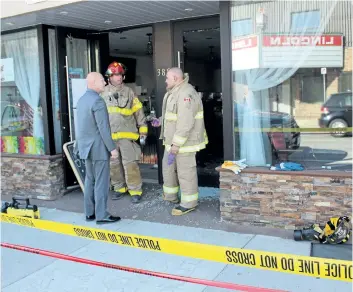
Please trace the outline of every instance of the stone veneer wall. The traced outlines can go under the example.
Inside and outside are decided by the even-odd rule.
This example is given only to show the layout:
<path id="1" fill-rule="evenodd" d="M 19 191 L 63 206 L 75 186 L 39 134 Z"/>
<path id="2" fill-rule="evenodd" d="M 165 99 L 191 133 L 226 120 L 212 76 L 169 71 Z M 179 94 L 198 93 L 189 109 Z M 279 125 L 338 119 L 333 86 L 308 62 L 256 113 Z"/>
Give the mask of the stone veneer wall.
<path id="1" fill-rule="evenodd" d="M 320 172 L 322 173 L 290 172 L 283 172 L 264 170 L 260 173 L 248 168 L 238 175 L 230 171 L 218 169 L 220 173 L 220 209 L 222 219 L 246 225 L 269 226 L 290 229 L 300 228 L 315 223 L 324 224 L 331 216 L 351 215 L 352 211 L 352 174 L 348 173 Z"/>
<path id="2" fill-rule="evenodd" d="M 61 196 L 62 192 L 64 189 L 64 178 L 62 160 L 61 155 L 55 156 L 19 156 L 3 154 L 1 158 L 1 189 L 2 195 L 20 196 L 45 200 L 54 200 Z"/>

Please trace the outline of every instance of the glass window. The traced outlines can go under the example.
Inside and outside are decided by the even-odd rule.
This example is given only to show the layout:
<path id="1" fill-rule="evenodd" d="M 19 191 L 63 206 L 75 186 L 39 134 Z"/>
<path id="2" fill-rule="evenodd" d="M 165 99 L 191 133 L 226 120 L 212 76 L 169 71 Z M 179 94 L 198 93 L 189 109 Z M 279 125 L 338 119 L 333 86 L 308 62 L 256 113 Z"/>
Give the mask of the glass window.
<path id="1" fill-rule="evenodd" d="M 40 90 L 41 82 L 40 77 L 39 58 L 37 30 L 37 29 L 2 35 L 1 46 L 1 152 L 40 155 L 44 155 L 44 139 L 42 113 L 40 97 Z"/>
<path id="2" fill-rule="evenodd" d="M 234 127 L 235 155 L 237 159 L 246 159 L 246 165 L 278 169 L 291 165 L 286 163 L 291 162 L 298 163 L 306 170 L 323 170 L 352 171 L 352 136 L 348 132 L 336 131 L 336 127 L 352 127 L 352 111 L 348 109 L 343 111 L 338 108 L 324 106 L 331 96 L 351 89 L 350 80 L 352 72 L 352 43 L 344 43 L 345 36 L 349 36 L 352 23 L 349 13 L 345 15 L 341 14 L 342 9 L 335 6 L 340 5 L 352 8 L 347 1 L 328 1 L 314 0 L 309 2 L 297 1 L 232 1 L 231 10 L 232 48 L 232 94 L 234 105 Z M 253 31 L 242 34 L 237 22 L 253 19 Z M 341 95 L 343 106 L 351 103 L 351 94 Z M 326 75 L 322 74 L 321 68 L 326 68 Z"/>
<path id="3" fill-rule="evenodd" d="M 53 119 L 54 131 L 55 147 L 56 153 L 62 153 L 62 146 L 61 125 L 61 121 L 59 97 L 58 76 L 58 67 L 56 51 L 57 49 L 56 38 L 56 34 L 54 29 L 49 29 L 48 31 L 49 47 L 50 69 L 51 91 L 52 105 Z"/>
<path id="4" fill-rule="evenodd" d="M 237 37 L 238 37 L 251 34 L 253 33 L 253 24 L 252 19 L 244 19 L 240 20 L 233 20 L 232 23 L 232 36 Z"/>
<path id="5" fill-rule="evenodd" d="M 339 77 L 338 79 L 339 85 L 338 83 L 339 89 L 339 91 L 342 92 L 352 91 L 352 87 L 353 81 L 352 76 L 352 72 L 342 72 Z"/>
<path id="6" fill-rule="evenodd" d="M 352 106 L 352 94 L 350 93 L 341 93 L 339 94 L 334 94 L 330 96 L 330 97 L 325 104 L 325 106 L 334 107 L 339 107 Z"/>
<path id="7" fill-rule="evenodd" d="M 352 106 L 352 94 L 348 94 L 350 95 L 345 95 L 345 100 L 344 102 L 345 106 Z"/>
<path id="8" fill-rule="evenodd" d="M 291 27 L 292 31 L 303 32 L 315 32 L 320 26 L 320 11 L 307 11 L 303 12 L 298 12 L 292 13 L 291 20 Z"/>

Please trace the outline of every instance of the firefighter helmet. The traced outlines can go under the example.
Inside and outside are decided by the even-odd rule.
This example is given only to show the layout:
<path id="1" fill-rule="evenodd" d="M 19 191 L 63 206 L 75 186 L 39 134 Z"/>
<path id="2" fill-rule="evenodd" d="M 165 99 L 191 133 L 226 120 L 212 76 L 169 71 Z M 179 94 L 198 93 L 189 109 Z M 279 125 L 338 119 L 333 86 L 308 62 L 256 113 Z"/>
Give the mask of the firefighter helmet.
<path id="1" fill-rule="evenodd" d="M 116 62 L 112 62 L 108 67 L 108 68 L 105 74 L 106 77 L 109 77 L 113 75 L 125 75 L 126 69 L 126 68 L 122 63 Z"/>

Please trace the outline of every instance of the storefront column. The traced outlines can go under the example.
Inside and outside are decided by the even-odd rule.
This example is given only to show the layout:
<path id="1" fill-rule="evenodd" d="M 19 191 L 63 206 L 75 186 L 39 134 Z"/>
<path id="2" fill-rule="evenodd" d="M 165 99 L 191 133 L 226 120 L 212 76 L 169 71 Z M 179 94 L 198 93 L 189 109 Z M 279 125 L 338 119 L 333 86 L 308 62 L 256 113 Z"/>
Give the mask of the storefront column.
<path id="1" fill-rule="evenodd" d="M 156 96 L 156 106 L 157 104 L 156 113 L 157 117 L 160 117 L 162 113 L 162 104 L 164 95 L 166 92 L 166 84 L 165 82 L 167 69 L 172 67 L 173 63 L 172 45 L 172 26 L 171 22 L 163 22 L 161 23 L 157 23 L 153 25 L 153 49 L 154 71 L 156 82 L 155 92 Z M 157 145 L 158 169 L 158 175 L 159 183 L 162 184 L 163 183 L 162 174 L 162 167 L 163 149 L 162 142 L 160 139 Z M 158 131 L 159 136 L 160 131 Z"/>
<path id="2" fill-rule="evenodd" d="M 39 63 L 40 65 L 40 76 L 42 84 L 40 88 L 40 93 L 41 97 L 40 99 L 42 111 L 43 121 L 44 142 L 45 152 L 46 155 L 55 155 L 55 150 L 54 131 L 52 105 L 51 95 L 50 72 L 49 47 L 48 32 L 48 27 L 43 25 L 39 25 L 37 30 L 38 34 Z"/>
<path id="3" fill-rule="evenodd" d="M 235 144 L 238 145 L 239 141 L 237 136 L 233 139 L 234 135 L 233 118 L 233 111 L 232 86 L 232 69 L 231 32 L 230 9 L 230 1 L 220 1 L 220 29 L 221 51 L 221 66 L 222 70 L 221 74 L 222 84 L 223 119 L 224 154 L 224 160 L 230 160 L 239 159 L 239 148 L 235 152 Z M 236 156 L 235 153 L 238 153 Z"/>

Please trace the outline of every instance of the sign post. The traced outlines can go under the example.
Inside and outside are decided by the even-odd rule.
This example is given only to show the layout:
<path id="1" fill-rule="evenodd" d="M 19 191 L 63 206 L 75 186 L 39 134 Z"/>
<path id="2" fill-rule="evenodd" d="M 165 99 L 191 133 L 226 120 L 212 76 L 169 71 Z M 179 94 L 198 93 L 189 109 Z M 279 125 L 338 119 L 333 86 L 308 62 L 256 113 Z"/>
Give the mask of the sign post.
<path id="1" fill-rule="evenodd" d="M 324 98 L 324 102 L 326 102 L 326 78 L 327 68 L 321 68 L 321 73 L 323 76 L 323 88 Z"/>

